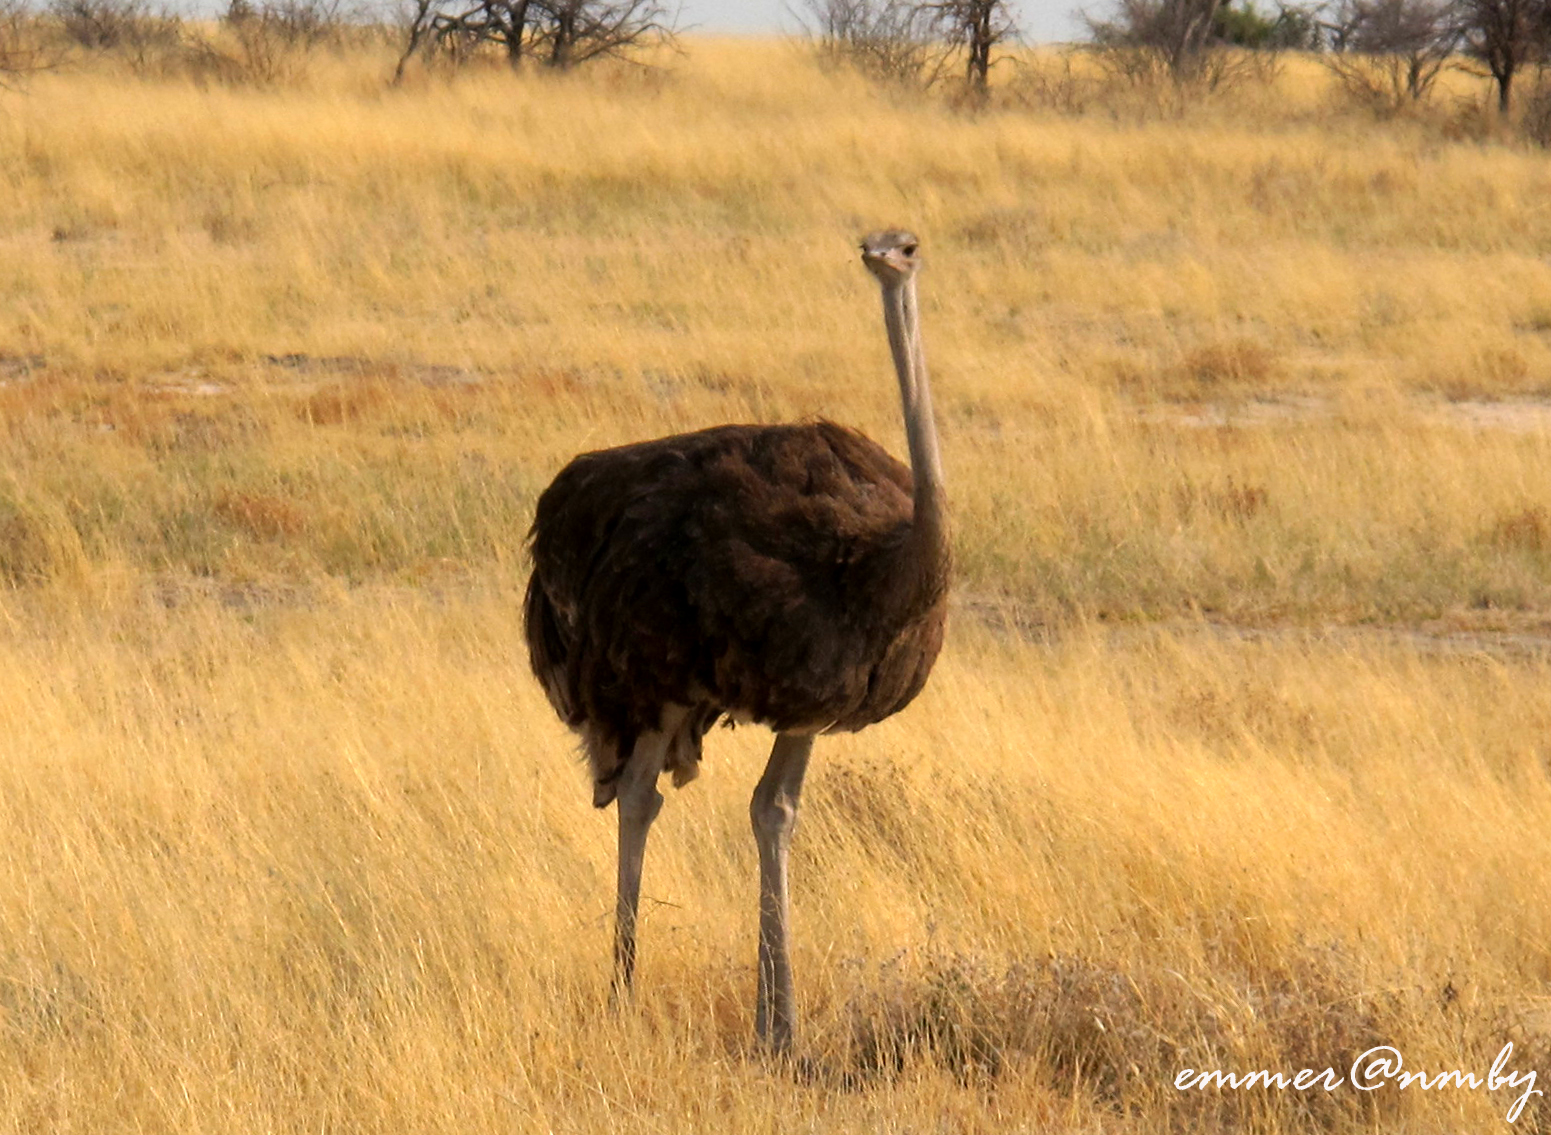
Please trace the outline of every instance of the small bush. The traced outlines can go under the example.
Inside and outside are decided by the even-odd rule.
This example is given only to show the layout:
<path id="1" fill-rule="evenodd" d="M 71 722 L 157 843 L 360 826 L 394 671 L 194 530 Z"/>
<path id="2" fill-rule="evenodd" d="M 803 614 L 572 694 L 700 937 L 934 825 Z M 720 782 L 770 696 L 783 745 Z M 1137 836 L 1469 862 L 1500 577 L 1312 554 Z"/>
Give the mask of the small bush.
<path id="1" fill-rule="evenodd" d="M 1211 388 L 1229 385 L 1263 385 L 1273 378 L 1275 370 L 1275 360 L 1269 351 L 1260 344 L 1247 340 L 1235 340 L 1205 345 L 1189 352 L 1182 363 L 1184 374 L 1193 382 L 1202 387 Z"/>
<path id="2" fill-rule="evenodd" d="M 286 498 L 265 494 L 224 492 L 214 502 L 213 510 L 220 519 L 256 538 L 272 539 L 299 534 L 305 526 L 305 518 L 299 506 Z"/>
<path id="3" fill-rule="evenodd" d="M 312 53 L 323 47 L 340 47 L 366 36 L 369 30 L 340 0 L 276 0 L 255 4 L 247 0 L 232 0 L 215 33 L 185 21 L 168 9 L 154 7 L 146 0 L 54 0 L 50 12 L 64 40 L 75 48 L 120 59 L 138 76 L 185 76 L 205 81 L 266 84 L 299 77 Z"/>
<path id="4" fill-rule="evenodd" d="M 77 573 L 84 565 L 85 557 L 79 534 L 62 509 L 52 502 L 25 499 L 13 496 L 0 496 L 0 584 L 12 586 L 35 584 Z"/>
<path id="5" fill-rule="evenodd" d="M 1311 947 L 1287 966 L 1239 973 L 1226 955 L 1211 989 L 1188 982 L 1166 967 L 1127 967 L 1074 954 L 1000 961 L 962 953 L 912 959 L 903 954 L 884 967 L 881 982 L 856 995 L 849 1007 L 852 1023 L 843 1065 L 853 1082 L 889 1078 L 918 1064 L 941 1066 L 963 1081 L 990 1084 L 1014 1068 L 1038 1067 L 1052 1083 L 1077 1084 L 1107 1106 L 1136 1114 L 1160 1108 L 1183 1130 L 1238 1129 L 1277 1111 L 1300 1130 L 1339 1130 L 1383 1106 L 1357 1092 L 1345 1096 L 1290 1093 L 1273 1099 L 1254 1094 L 1168 1090 L 1181 1068 L 1320 1068 L 1394 1037 L 1400 1019 L 1428 996 L 1421 989 L 1403 996 L 1366 992 L 1339 949 Z"/>
<path id="6" fill-rule="evenodd" d="M 1486 539 L 1492 546 L 1502 550 L 1540 553 L 1551 547 L 1551 517 L 1542 506 L 1532 506 L 1500 516 L 1487 530 Z"/>

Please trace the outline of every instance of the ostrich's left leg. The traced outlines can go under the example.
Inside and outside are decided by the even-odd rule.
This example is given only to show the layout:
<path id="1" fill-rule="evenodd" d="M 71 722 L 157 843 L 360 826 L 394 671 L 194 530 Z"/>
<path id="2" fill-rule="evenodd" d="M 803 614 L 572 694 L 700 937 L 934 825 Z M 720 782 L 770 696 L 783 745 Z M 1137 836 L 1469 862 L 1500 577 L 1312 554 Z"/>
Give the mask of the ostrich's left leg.
<path id="1" fill-rule="evenodd" d="M 800 792 L 813 744 L 812 735 L 779 734 L 776 739 L 768 765 L 751 798 L 750 813 L 760 858 L 760 902 L 756 1026 L 758 1037 L 774 1051 L 783 1053 L 790 1048 L 797 1019 L 789 952 L 788 851 L 797 816 Z"/>
<path id="2" fill-rule="evenodd" d="M 617 792 L 618 826 L 618 883 L 614 951 L 614 997 L 617 1002 L 631 989 L 636 958 L 636 931 L 644 852 L 650 827 L 661 809 L 663 798 L 656 788 L 658 777 L 664 766 L 671 733 L 654 731 L 641 734 L 636 741 L 629 759 L 620 775 Z"/>

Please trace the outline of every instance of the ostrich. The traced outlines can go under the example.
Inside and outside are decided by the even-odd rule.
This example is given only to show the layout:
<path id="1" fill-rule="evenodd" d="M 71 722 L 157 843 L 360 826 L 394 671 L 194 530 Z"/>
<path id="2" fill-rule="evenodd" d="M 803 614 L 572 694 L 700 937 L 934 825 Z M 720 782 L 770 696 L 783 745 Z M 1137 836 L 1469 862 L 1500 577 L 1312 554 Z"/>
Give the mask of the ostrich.
<path id="1" fill-rule="evenodd" d="M 578 455 L 539 497 L 530 537 L 533 567 L 525 602 L 525 626 L 532 667 L 556 712 L 580 737 L 592 770 L 596 808 L 618 801 L 618 884 L 614 945 L 614 995 L 627 993 L 633 979 L 641 872 L 648 831 L 664 802 L 655 785 L 665 770 L 679 787 L 697 776 L 703 736 L 718 719 L 764 723 L 776 733 L 774 747 L 749 806 L 760 866 L 756 1034 L 776 1053 L 790 1049 L 796 1020 L 788 941 L 788 852 L 805 771 L 816 734 L 861 729 L 903 709 L 922 688 L 942 644 L 949 565 L 942 474 L 918 322 L 918 240 L 906 231 L 869 234 L 861 245 L 863 262 L 881 284 L 886 327 L 902 400 L 911 464 L 908 469 L 864 434 L 827 421 L 778 425 L 726 425 Z"/>

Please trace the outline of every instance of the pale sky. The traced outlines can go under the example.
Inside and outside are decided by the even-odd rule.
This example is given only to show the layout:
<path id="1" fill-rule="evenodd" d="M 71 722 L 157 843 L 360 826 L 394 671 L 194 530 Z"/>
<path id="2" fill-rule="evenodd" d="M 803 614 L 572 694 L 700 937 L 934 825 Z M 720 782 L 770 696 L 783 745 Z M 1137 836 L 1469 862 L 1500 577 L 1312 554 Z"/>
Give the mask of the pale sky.
<path id="1" fill-rule="evenodd" d="M 793 31 L 800 25 L 790 14 L 791 8 L 801 10 L 802 0 L 682 0 L 680 27 L 687 28 L 692 25 L 703 32 L 736 32 L 749 33 Z M 1068 41 L 1083 38 L 1081 25 L 1073 13 L 1080 7 L 1102 12 L 1107 5 L 1100 0 L 1024 0 L 1019 4 L 1022 22 L 1030 40 L 1036 42 Z"/>

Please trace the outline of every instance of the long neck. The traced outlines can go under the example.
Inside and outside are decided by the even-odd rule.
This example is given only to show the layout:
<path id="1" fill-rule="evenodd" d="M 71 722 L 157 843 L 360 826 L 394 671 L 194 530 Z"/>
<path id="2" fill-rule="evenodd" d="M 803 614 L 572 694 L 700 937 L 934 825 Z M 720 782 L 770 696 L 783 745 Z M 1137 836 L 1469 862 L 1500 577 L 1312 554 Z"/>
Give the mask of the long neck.
<path id="1" fill-rule="evenodd" d="M 885 321 L 900 388 L 914 484 L 914 515 L 911 538 L 911 552 L 927 567 L 945 572 L 948 548 L 943 481 L 934 416 L 919 327 L 917 297 L 914 276 L 899 284 L 884 284 L 883 293 Z"/>

